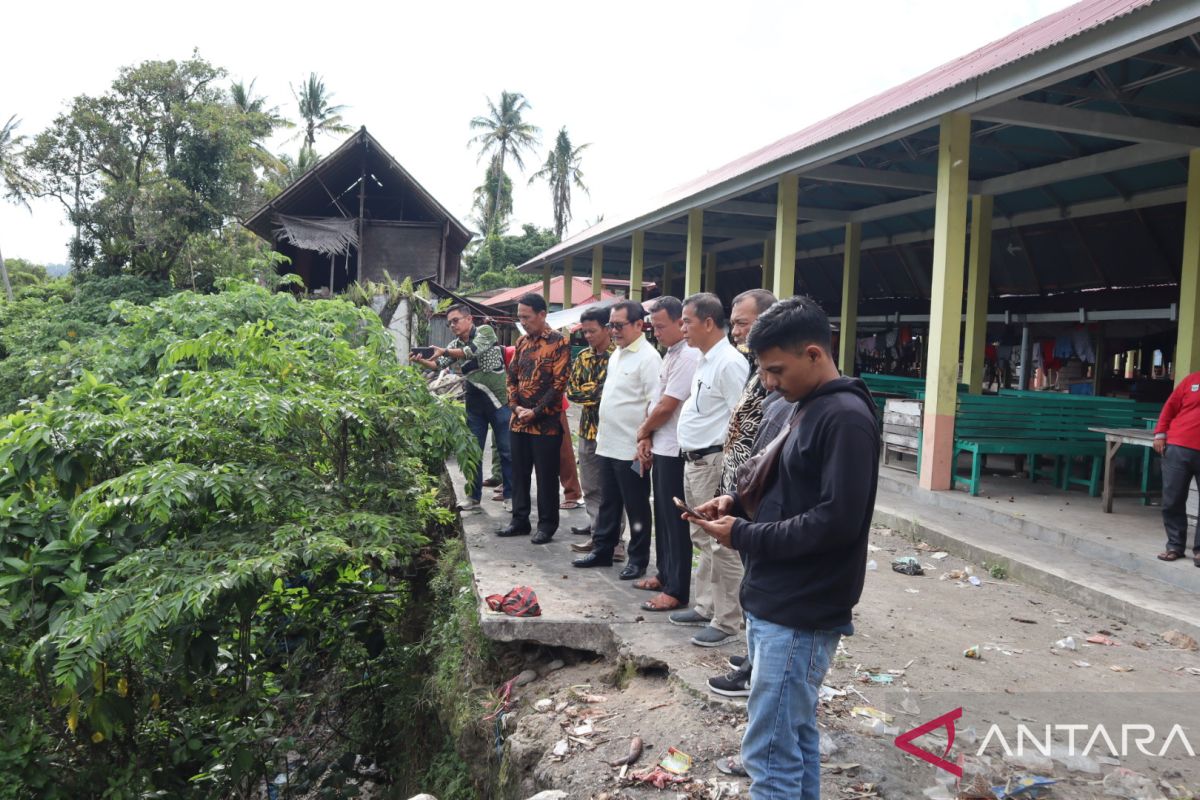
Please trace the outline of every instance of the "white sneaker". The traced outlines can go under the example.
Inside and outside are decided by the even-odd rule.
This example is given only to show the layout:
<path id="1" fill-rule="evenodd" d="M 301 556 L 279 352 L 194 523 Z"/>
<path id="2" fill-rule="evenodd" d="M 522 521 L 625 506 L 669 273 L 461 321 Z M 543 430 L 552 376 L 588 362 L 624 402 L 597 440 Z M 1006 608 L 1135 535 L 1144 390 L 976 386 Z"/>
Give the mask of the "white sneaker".
<path id="1" fill-rule="evenodd" d="M 511 513 L 512 509 L 512 503 L 511 499 L 504 499 L 502 506 L 504 511 Z"/>
<path id="2" fill-rule="evenodd" d="M 461 512 L 471 512 L 480 510 L 481 506 L 479 501 L 468 498 L 462 501 L 457 504 L 457 510 Z"/>

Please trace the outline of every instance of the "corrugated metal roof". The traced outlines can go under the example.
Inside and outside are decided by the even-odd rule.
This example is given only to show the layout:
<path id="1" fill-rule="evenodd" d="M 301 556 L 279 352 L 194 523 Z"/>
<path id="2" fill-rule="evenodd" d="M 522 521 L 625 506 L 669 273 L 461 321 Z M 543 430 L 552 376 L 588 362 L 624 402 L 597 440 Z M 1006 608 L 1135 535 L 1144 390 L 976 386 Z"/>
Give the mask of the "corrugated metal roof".
<path id="1" fill-rule="evenodd" d="M 604 233 L 621 227 L 643 215 L 682 201 L 760 168 L 948 91 L 1118 19 L 1165 0 L 1083 0 L 1074 5 L 1036 21 L 1000 39 L 860 103 L 840 113 L 803 129 L 670 190 L 649 203 L 639 214 L 604 221 L 547 250 L 522 266 L 544 263 L 585 241 L 604 237 Z"/>
<path id="2" fill-rule="evenodd" d="M 539 280 L 524 286 L 510 289 L 487 298 L 488 304 L 498 307 L 513 303 L 526 293 L 543 294 L 543 281 Z M 572 298 L 575 305 L 583 305 L 593 302 L 593 287 L 589 280 L 573 276 Z M 562 275 L 551 277 L 550 295 L 546 302 L 552 305 L 562 305 L 565 295 L 563 284 L 564 279 Z M 600 300 L 611 300 L 616 296 L 612 293 L 602 288 Z"/>

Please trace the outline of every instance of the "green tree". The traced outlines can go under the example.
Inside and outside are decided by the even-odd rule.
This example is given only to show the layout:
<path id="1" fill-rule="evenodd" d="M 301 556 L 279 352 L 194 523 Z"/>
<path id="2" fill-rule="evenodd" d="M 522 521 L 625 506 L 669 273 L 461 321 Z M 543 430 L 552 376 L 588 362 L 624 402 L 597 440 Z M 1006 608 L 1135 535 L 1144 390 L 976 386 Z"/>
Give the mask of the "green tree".
<path id="1" fill-rule="evenodd" d="M 270 130 L 262 131 L 264 135 L 252 142 L 259 169 L 265 179 L 284 170 L 285 166 L 279 157 L 272 153 L 264 141 L 268 135 L 281 128 L 294 128 L 295 124 L 280 114 L 278 106 L 268 106 L 267 97 L 255 93 L 254 86 L 257 79 L 253 79 L 247 84 L 241 80 L 232 82 L 230 86 L 230 99 L 235 109 L 244 116 L 253 120 L 265 119 L 270 124 Z M 258 180 L 248 180 L 242 187 L 242 208 L 247 211 L 253 206 L 257 206 L 263 199 L 262 183 Z"/>
<path id="2" fill-rule="evenodd" d="M 464 257 L 466 280 L 479 289 L 521 286 L 532 281 L 532 277 L 526 273 L 517 273 L 514 268 L 560 242 L 553 230 L 540 228 L 531 224 L 524 224 L 520 235 L 494 236 L 485 247 L 482 243 Z"/>
<path id="3" fill-rule="evenodd" d="M 348 107 L 344 105 L 332 105 L 333 93 L 327 90 L 322 78 L 313 71 L 301 85 L 299 91 L 293 86 L 292 91 L 298 105 L 298 111 L 302 124 L 301 134 L 304 146 L 310 149 L 315 147 L 317 134 L 345 134 L 351 132 L 351 128 L 344 123 L 342 114 Z"/>
<path id="4" fill-rule="evenodd" d="M 97 97 L 81 95 L 43 132 L 36 137 L 24 159 L 39 179 L 39 194 L 58 199 L 79 231 L 71 246 L 78 269 L 104 275 L 128 272 L 167 281 L 188 238 L 198 233 L 216 234 L 227 224 L 234 221 L 242 203 L 242 188 L 254 180 L 260 161 L 255 144 L 269 134 L 273 126 L 269 113 L 238 110 L 217 83 L 225 73 L 195 54 L 187 61 L 149 61 L 122 69 L 108 91 Z"/>
<path id="5" fill-rule="evenodd" d="M 519 170 L 524 170 L 524 155 L 539 144 L 541 129 L 523 120 L 523 114 L 531 108 L 524 95 L 518 92 L 501 91 L 499 105 L 488 98 L 488 114 L 471 119 L 470 128 L 479 132 L 469 142 L 479 146 L 479 159 L 490 157 L 488 172 L 504 177 L 507 158 L 511 158 Z M 486 234 L 492 235 L 497 233 L 498 213 L 502 207 L 501 196 L 504 180 L 496 180 L 493 190 L 494 198 L 491 207 L 493 211 Z"/>
<path id="6" fill-rule="evenodd" d="M 20 166 L 20 155 L 18 150 L 24 142 L 24 136 L 15 132 L 20 123 L 19 119 L 13 114 L 0 129 L 0 196 L 9 201 L 23 206 L 28 209 L 27 196 L 32 190 L 29 180 Z M 0 249 L 0 282 L 2 282 L 6 297 L 11 303 L 13 299 L 13 292 L 3 254 Z"/>
<path id="7" fill-rule="evenodd" d="M 498 157 L 493 157 L 485 174 L 484 182 L 474 190 L 474 207 L 475 215 L 473 220 L 487 235 L 503 234 L 513 210 L 512 185 L 511 178 L 501 170 Z"/>
<path id="8" fill-rule="evenodd" d="M 583 174 L 581 168 L 581 152 L 590 145 L 586 144 L 573 147 L 565 126 L 558 132 L 554 147 L 549 151 L 545 163 L 529 180 L 530 185 L 536 180 L 545 180 L 551 188 L 555 233 L 561 240 L 572 217 L 571 202 L 572 185 L 587 194 L 588 190 L 583 181 Z"/>

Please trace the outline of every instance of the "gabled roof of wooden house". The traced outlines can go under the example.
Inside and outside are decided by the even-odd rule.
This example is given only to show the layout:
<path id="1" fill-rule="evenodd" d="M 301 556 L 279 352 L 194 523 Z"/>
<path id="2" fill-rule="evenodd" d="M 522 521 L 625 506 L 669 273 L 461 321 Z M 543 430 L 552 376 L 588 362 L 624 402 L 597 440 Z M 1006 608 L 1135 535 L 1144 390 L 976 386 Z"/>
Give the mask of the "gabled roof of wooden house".
<path id="1" fill-rule="evenodd" d="M 287 218 L 303 220 L 359 219 L 360 213 L 366 221 L 381 220 L 400 222 L 436 222 L 448 225 L 448 237 L 455 250 L 461 251 L 474 235 L 442 205 L 398 162 L 397 162 L 363 126 L 342 144 L 277 196 L 263 205 L 243 222 L 246 227 L 267 241 L 276 242 L 281 230 L 288 231 Z M 366 175 L 365 189 L 360 198 L 360 179 Z"/>

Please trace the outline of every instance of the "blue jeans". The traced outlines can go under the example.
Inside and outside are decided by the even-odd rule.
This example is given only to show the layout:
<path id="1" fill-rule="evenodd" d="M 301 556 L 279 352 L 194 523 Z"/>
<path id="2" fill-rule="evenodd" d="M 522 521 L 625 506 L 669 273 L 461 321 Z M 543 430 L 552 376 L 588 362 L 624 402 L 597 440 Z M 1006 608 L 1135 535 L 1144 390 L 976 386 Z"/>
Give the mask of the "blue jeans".
<path id="1" fill-rule="evenodd" d="M 482 496 L 483 460 L 482 452 L 485 446 L 488 428 L 492 428 L 494 446 L 500 454 L 503 494 L 504 499 L 510 498 L 512 493 L 512 470 L 510 444 L 510 424 L 511 410 L 506 404 L 496 408 L 491 407 L 490 401 L 480 402 L 467 401 L 466 407 L 467 425 L 478 441 L 481 452 L 480 461 L 475 470 L 473 482 L 468 481 L 469 496 L 476 501 L 480 501 Z"/>
<path id="2" fill-rule="evenodd" d="M 742 743 L 741 757 L 751 781 L 751 800 L 820 800 L 820 753 L 816 713 L 820 687 L 836 651 L 841 634 L 835 632 L 793 629 L 759 619 L 746 611 L 746 629 L 750 663 L 754 665 L 748 702 L 748 723 Z"/>

